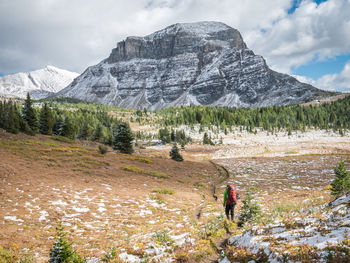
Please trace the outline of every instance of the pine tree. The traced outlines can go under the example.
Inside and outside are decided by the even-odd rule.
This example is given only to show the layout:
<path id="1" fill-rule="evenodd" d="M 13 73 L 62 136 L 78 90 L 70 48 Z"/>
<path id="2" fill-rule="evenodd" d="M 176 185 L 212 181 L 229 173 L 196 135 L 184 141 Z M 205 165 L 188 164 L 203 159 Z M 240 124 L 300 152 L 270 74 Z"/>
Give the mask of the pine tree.
<path id="1" fill-rule="evenodd" d="M 92 141 L 103 142 L 103 128 L 101 124 L 102 123 L 98 123 L 98 124 L 95 129 L 92 135 Z"/>
<path id="2" fill-rule="evenodd" d="M 6 130 L 8 132 L 16 134 L 19 132 L 19 122 L 16 106 L 10 101 L 8 104 L 8 111 L 6 123 L 7 123 Z"/>
<path id="3" fill-rule="evenodd" d="M 171 141 L 171 136 L 168 129 L 166 128 L 162 129 L 160 129 L 159 132 L 159 138 L 162 142 L 164 144 L 170 143 Z"/>
<path id="4" fill-rule="evenodd" d="M 58 135 L 66 137 L 70 139 L 74 140 L 76 136 L 75 130 L 73 124 L 71 120 L 67 115 L 63 120 L 62 126 L 60 128 L 60 134 Z"/>
<path id="5" fill-rule="evenodd" d="M 80 131 L 78 137 L 80 139 L 84 140 L 88 140 L 90 138 L 91 134 L 91 128 L 87 122 L 84 122 L 80 129 Z"/>
<path id="6" fill-rule="evenodd" d="M 350 190 L 350 173 L 346 171 L 345 165 L 343 161 L 341 161 L 338 166 L 334 171 L 336 175 L 335 179 L 334 180 L 331 184 L 331 194 L 335 196 L 338 196 Z"/>
<path id="7" fill-rule="evenodd" d="M 53 134 L 61 136 L 61 134 L 63 123 L 64 122 L 62 117 L 61 116 L 57 116 L 54 123 L 53 130 Z"/>
<path id="8" fill-rule="evenodd" d="M 176 137 L 174 129 L 171 130 L 170 138 L 171 136 L 171 140 L 173 143 L 176 139 Z"/>
<path id="9" fill-rule="evenodd" d="M 241 202 L 243 202 L 243 206 L 241 210 L 241 212 L 239 216 L 239 221 L 238 225 L 241 226 L 245 223 L 247 222 L 251 222 L 259 220 L 261 213 L 261 209 L 259 205 L 255 200 L 255 196 L 254 192 L 255 192 L 254 188 L 248 188 L 247 190 L 245 199 Z"/>
<path id="10" fill-rule="evenodd" d="M 72 248 L 72 243 L 68 242 L 66 235 L 64 232 L 64 229 L 61 224 L 56 228 L 58 238 L 56 242 L 55 241 L 54 246 L 50 251 L 50 256 L 49 263 L 63 263 L 67 262 L 78 263 L 82 263 L 86 262 L 85 260 L 81 258 L 79 254 Z"/>
<path id="11" fill-rule="evenodd" d="M 4 124 L 5 120 L 4 115 L 4 107 L 5 101 L 4 104 L 1 100 L 0 102 L 0 128 L 4 128 Z"/>
<path id="12" fill-rule="evenodd" d="M 132 142 L 134 139 L 134 137 L 130 128 L 129 124 L 125 122 L 120 122 L 122 123 L 119 123 L 115 132 L 113 144 L 113 148 L 120 151 L 122 153 L 130 154 L 134 152 Z"/>
<path id="13" fill-rule="evenodd" d="M 205 132 L 203 138 L 203 144 L 205 144 L 214 145 L 214 144 L 210 137 L 209 137 L 207 132 Z"/>
<path id="14" fill-rule="evenodd" d="M 31 130 L 30 135 L 35 135 L 39 130 L 39 125 L 38 118 L 37 118 L 35 110 L 32 105 L 32 101 L 30 97 L 29 93 L 27 93 L 27 97 L 24 103 L 22 112 L 23 116 L 23 119 L 27 122 L 30 129 Z"/>
<path id="15" fill-rule="evenodd" d="M 45 103 L 40 112 L 40 117 L 39 121 L 40 125 L 40 134 L 51 135 L 52 133 L 54 123 L 53 116 L 51 109 L 48 107 L 47 103 Z"/>
<path id="16" fill-rule="evenodd" d="M 182 156 L 179 152 L 179 150 L 176 144 L 175 143 L 170 152 L 170 154 L 171 159 L 172 159 L 176 161 L 183 161 L 183 157 Z"/>

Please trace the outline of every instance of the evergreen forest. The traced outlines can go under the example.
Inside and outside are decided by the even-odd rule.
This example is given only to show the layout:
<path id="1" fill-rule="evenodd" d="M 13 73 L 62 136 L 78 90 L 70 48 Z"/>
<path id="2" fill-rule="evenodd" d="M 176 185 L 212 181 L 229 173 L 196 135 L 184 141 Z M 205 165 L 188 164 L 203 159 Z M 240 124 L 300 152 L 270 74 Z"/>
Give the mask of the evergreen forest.
<path id="1" fill-rule="evenodd" d="M 8 100 L 0 101 L 0 128 L 12 133 L 23 132 L 30 135 L 41 134 L 67 137 L 72 140 L 79 139 L 95 141 L 112 146 L 114 137 L 118 123 L 123 121 L 154 125 L 158 130 L 157 134 L 146 134 L 139 131 L 134 134 L 135 140 L 150 140 L 156 138 L 164 143 L 177 142 L 183 144 L 191 142 L 191 138 L 186 135 L 184 131 L 177 128 L 184 125 L 192 128 L 196 125 L 200 127 L 198 132 L 204 132 L 206 128 L 227 133 L 235 127 L 251 132 L 261 129 L 273 133 L 279 131 L 286 131 L 290 133 L 294 131 L 305 131 L 309 129 L 317 129 L 332 130 L 343 135 L 346 130 L 350 129 L 350 96 L 333 102 L 315 106 L 303 106 L 299 105 L 287 106 L 272 106 L 254 109 L 250 108 L 218 107 L 206 106 L 172 107 L 157 111 L 123 109 L 115 107 L 90 103 L 68 98 L 60 98 L 43 100 L 33 102 L 28 94 L 26 101 L 19 101 Z"/>

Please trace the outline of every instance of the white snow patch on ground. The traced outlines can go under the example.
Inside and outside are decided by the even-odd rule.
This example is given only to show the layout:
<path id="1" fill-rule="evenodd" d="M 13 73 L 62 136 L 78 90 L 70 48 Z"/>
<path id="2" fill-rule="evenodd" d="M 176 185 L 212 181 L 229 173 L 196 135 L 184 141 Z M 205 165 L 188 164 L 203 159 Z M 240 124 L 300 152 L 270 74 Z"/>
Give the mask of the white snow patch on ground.
<path id="1" fill-rule="evenodd" d="M 82 208 L 74 206 L 73 205 L 72 209 L 77 212 L 81 213 L 84 212 L 88 212 L 90 209 L 86 207 L 82 207 Z"/>
<path id="2" fill-rule="evenodd" d="M 17 219 L 17 216 L 4 216 L 4 220 L 12 221 L 19 222 L 23 222 L 25 221 L 21 219 Z"/>
<path id="3" fill-rule="evenodd" d="M 40 223 L 42 221 L 47 221 L 49 220 L 45 218 L 50 215 L 48 213 L 48 212 L 44 210 L 45 211 L 41 211 L 40 213 L 41 215 L 39 219 Z"/>
<path id="4" fill-rule="evenodd" d="M 68 205 L 68 203 L 64 201 L 60 200 L 56 200 L 58 201 L 52 201 L 51 204 L 54 205 L 60 205 L 64 206 Z"/>
<path id="5" fill-rule="evenodd" d="M 140 258 L 136 256 L 129 254 L 125 252 L 120 254 L 119 253 L 119 258 L 124 261 L 127 262 L 133 263 L 137 263 L 141 262 Z"/>

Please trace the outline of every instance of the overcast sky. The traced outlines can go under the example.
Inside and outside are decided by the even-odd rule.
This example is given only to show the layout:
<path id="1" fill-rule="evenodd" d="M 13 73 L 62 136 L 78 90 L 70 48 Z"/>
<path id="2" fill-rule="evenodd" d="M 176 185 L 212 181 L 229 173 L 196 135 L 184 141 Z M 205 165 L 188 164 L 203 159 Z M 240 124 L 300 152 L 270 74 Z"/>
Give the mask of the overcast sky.
<path id="1" fill-rule="evenodd" d="M 350 91 L 350 0 L 201 0 L 0 0 L 0 73 L 7 74 L 34 70 L 50 65 L 80 73 L 88 67 L 97 63 L 108 56 L 116 43 L 131 35 L 143 36 L 177 22 L 191 22 L 207 20 L 223 22 L 239 30 L 248 46 L 257 54 L 262 55 L 273 69 L 281 72 L 300 76 L 299 79 L 311 83 L 317 87 L 330 90 Z"/>

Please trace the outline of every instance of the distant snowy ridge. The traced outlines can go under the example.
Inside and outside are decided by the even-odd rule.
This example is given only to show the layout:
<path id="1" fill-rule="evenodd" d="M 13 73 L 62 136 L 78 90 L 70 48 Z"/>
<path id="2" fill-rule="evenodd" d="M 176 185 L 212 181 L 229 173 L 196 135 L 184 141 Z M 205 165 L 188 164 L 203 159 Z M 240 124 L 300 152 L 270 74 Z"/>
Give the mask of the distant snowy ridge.
<path id="1" fill-rule="evenodd" d="M 25 98 L 28 91 L 32 98 L 36 99 L 40 99 L 45 98 L 53 94 L 58 92 L 69 85 L 79 74 L 77 73 L 57 68 L 53 66 L 47 66 L 45 68 L 29 72 L 21 73 L 0 77 L 0 96 L 20 98 Z"/>

